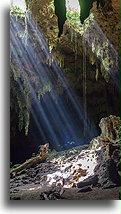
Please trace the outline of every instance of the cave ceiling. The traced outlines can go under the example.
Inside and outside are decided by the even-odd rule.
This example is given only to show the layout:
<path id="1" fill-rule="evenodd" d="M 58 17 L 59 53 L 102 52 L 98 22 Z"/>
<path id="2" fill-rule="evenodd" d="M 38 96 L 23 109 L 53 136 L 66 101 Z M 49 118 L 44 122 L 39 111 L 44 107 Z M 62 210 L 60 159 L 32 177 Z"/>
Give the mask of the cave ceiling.
<path id="1" fill-rule="evenodd" d="M 33 16 L 34 16 L 38 24 L 41 28 L 50 46 L 51 51 L 60 59 L 62 65 L 63 63 L 63 58 L 68 55 L 72 56 L 75 52 L 78 56 L 81 56 L 83 52 L 83 36 L 87 31 L 87 36 L 90 35 L 91 48 L 89 45 L 85 44 L 87 49 L 87 56 L 90 56 L 92 61 L 92 58 L 100 58 L 101 55 L 106 55 L 104 54 L 106 47 L 106 43 L 109 42 L 114 48 L 118 53 L 119 49 L 119 33 L 120 29 L 119 18 L 119 1 L 113 0 L 112 3 L 112 7 L 110 7 L 110 0 L 106 2 L 106 7 L 102 9 L 101 7 L 97 9 L 97 4 L 98 3 L 94 2 L 89 17 L 85 20 L 83 26 L 80 22 L 79 17 L 75 18 L 67 19 L 64 25 L 63 33 L 59 39 L 58 36 L 58 20 L 56 12 L 53 7 L 52 0 L 32 0 L 29 6 Z M 106 58 L 101 59 L 102 63 L 102 67 L 104 67 L 104 64 L 110 64 L 111 60 L 111 66 L 114 62 L 114 68 L 118 67 L 118 60 L 116 55 L 112 62 L 112 56 L 108 56 L 111 54 L 107 54 Z M 96 21 L 98 27 L 103 34 L 105 39 L 101 42 L 99 41 L 102 36 L 93 35 L 96 28 L 93 21 Z M 93 41 L 96 45 L 96 39 L 98 43 L 98 50 L 97 47 L 93 47 Z M 95 51 L 91 50 L 95 48 Z M 91 32 L 93 28 L 93 33 Z M 103 41 L 103 46 L 102 44 Z"/>

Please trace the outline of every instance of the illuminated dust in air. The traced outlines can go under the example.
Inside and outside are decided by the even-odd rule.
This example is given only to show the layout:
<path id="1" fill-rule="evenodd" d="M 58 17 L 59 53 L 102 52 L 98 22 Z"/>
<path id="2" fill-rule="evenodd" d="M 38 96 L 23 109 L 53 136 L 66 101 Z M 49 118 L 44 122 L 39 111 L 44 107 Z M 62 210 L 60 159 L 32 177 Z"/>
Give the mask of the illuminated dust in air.
<path id="1" fill-rule="evenodd" d="M 97 134 L 94 126 L 92 121 L 85 115 L 83 107 L 79 102 L 73 90 L 69 86 L 68 82 L 64 76 L 63 71 L 59 66 L 50 52 L 49 47 L 47 43 L 42 34 L 41 30 L 37 28 L 35 23 L 30 14 L 28 16 L 26 13 L 25 22 L 25 27 L 20 22 L 16 21 L 15 17 L 11 17 L 10 35 L 11 49 L 11 67 L 14 73 L 14 65 L 21 70 L 21 75 L 28 87 L 31 92 L 33 103 L 30 111 L 40 135 L 43 140 L 43 142 L 48 141 L 52 147 L 58 150 L 62 150 L 66 149 L 86 143 L 91 139 Z M 19 77 L 17 77 L 17 81 L 24 96 L 25 102 L 27 98 L 24 92 L 24 82 L 21 81 Z M 28 29 L 34 33 L 35 38 L 34 38 L 37 42 L 38 47 L 36 50 L 34 47 L 34 40 L 28 36 L 32 32 L 27 32 Z M 38 95 L 35 91 L 35 86 L 43 90 L 43 94 L 42 98 L 38 99 Z M 58 89 L 57 81 L 60 85 L 60 90 L 64 91 L 64 96 L 58 92 L 59 88 Z M 36 76 L 38 81 L 34 83 L 34 75 Z M 29 78 L 31 74 L 30 71 L 33 72 L 33 78 Z M 27 71 L 27 65 L 30 68 Z M 86 130 L 86 136 L 84 133 Z M 49 61 L 49 63 L 46 62 Z"/>

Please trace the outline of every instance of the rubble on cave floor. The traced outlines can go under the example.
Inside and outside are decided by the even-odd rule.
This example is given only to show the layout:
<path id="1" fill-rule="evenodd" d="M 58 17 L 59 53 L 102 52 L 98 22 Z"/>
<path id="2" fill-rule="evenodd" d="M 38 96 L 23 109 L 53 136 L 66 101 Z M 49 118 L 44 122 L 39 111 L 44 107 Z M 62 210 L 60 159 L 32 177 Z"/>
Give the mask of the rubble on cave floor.
<path id="1" fill-rule="evenodd" d="M 36 165 L 19 173 L 14 177 L 10 179 L 10 196 L 12 200 L 20 200 L 14 198 L 18 198 L 22 199 L 20 196 L 22 191 L 22 195 L 34 192 L 33 195 L 39 194 L 39 200 L 58 200 L 66 198 L 66 199 L 70 199 L 69 194 L 69 190 L 75 194 L 75 199 L 85 199 L 86 195 L 93 198 L 93 192 L 97 191 L 94 199 L 104 199 L 110 191 L 112 194 L 111 199 L 118 199 L 119 195 L 119 179 L 120 171 L 119 173 L 120 155 L 120 144 L 119 135 L 117 134 L 116 138 L 112 139 L 108 137 L 108 129 L 106 129 L 106 123 L 109 128 L 109 124 L 106 119 L 102 121 L 105 125 L 103 123 L 102 135 L 92 140 L 89 145 L 82 146 L 73 148 L 73 149 L 61 152 L 53 152 L 49 153 L 48 157 L 45 162 Z M 112 120 L 114 119 L 115 122 L 120 119 L 113 116 L 108 119 Z M 106 130 L 107 137 L 104 137 L 103 134 Z M 102 196 L 99 196 L 98 191 L 101 192 Z M 118 129 L 115 125 L 117 133 L 118 133 Z"/>
<path id="2" fill-rule="evenodd" d="M 115 173 L 111 179 L 110 174 L 111 169 L 112 171 L 113 162 L 110 161 L 110 158 L 106 159 L 104 155 L 105 155 L 105 150 L 100 148 L 96 150 L 88 149 L 82 149 L 80 152 L 78 147 L 78 150 L 74 149 L 69 151 L 62 155 L 58 157 L 55 157 L 51 160 L 47 160 L 46 162 L 38 164 L 36 166 L 26 170 L 10 180 L 10 187 L 11 197 L 16 198 L 14 194 L 18 194 L 23 191 L 23 192 L 40 191 L 40 200 L 61 200 L 61 195 L 65 193 L 64 189 L 70 189 L 70 191 L 74 191 L 71 189 L 75 189 L 80 194 L 89 193 L 98 189 L 102 191 L 102 189 L 111 189 L 116 188 L 116 191 L 118 191 L 118 183 L 114 177 L 118 176 L 118 171 L 114 168 Z M 46 185 L 48 190 L 41 191 Z M 59 155 L 58 153 L 55 155 Z"/>

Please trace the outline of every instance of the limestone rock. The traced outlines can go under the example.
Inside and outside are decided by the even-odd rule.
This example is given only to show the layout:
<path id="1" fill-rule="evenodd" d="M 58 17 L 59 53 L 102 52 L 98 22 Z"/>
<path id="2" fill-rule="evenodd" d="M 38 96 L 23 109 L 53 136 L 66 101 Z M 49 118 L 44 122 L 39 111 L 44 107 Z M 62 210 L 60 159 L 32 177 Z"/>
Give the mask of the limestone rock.
<path id="1" fill-rule="evenodd" d="M 119 117 L 113 116 L 115 115 L 110 115 L 109 117 L 103 118 L 101 120 L 99 126 L 101 129 L 101 136 L 108 137 L 114 140 L 118 140 L 119 139 L 120 129 L 120 122 Z"/>
<path id="2" fill-rule="evenodd" d="M 101 130 L 101 135 L 93 139 L 92 140 L 90 143 L 90 148 L 92 149 L 96 149 L 105 147 L 105 149 L 107 152 L 107 156 L 112 154 L 112 150 L 113 151 L 117 148 L 115 147 L 115 149 L 112 147 L 116 146 L 117 146 L 119 150 L 120 136 L 120 121 L 119 117 L 117 117 L 112 115 L 108 116 L 110 117 L 102 118 L 99 124 L 99 126 Z"/>

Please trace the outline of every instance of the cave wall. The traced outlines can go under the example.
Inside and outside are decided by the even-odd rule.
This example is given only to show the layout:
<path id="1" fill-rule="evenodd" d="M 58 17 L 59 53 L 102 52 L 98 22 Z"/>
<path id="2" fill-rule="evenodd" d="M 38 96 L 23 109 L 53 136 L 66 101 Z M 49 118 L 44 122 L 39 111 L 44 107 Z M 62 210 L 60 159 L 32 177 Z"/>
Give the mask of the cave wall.
<path id="1" fill-rule="evenodd" d="M 64 32 L 60 39 L 57 37 L 58 33 L 57 18 L 52 7 L 50 6 L 51 0 L 46 1 L 42 0 L 33 0 L 30 5 L 30 9 L 36 21 L 41 28 L 44 35 L 47 41 L 50 45 L 52 49 L 52 53 L 54 54 L 60 65 L 64 70 L 70 84 L 74 89 L 78 95 L 79 99 L 83 104 L 83 52 L 86 45 L 86 53 L 87 85 L 86 83 L 87 91 L 87 111 L 89 116 L 95 120 L 96 125 L 98 124 L 101 118 L 109 115 L 114 114 L 118 115 L 119 111 L 119 102 L 118 104 L 119 97 L 119 93 L 116 85 L 115 85 L 113 80 L 104 69 L 105 68 L 101 69 L 102 67 L 101 63 L 95 54 L 87 44 L 83 44 L 83 38 L 80 32 L 76 31 L 72 25 L 66 22 L 64 28 Z M 115 50 L 118 51 L 119 49 L 119 1 L 112 0 L 112 8 L 106 9 L 107 8 L 97 10 L 96 4 L 94 2 L 91 12 L 94 16 L 94 18 L 97 22 L 109 41 L 113 45 Z M 106 1 L 107 3 L 111 1 Z"/>
<path id="2" fill-rule="evenodd" d="M 50 6 L 51 0 L 32 0 L 31 2 L 30 9 L 35 20 L 37 24 L 41 29 L 46 39 L 50 46 L 51 50 L 59 64 L 62 68 L 71 86 L 75 91 L 80 101 L 83 105 L 84 98 L 83 89 L 83 52 L 86 47 L 86 86 L 87 114 L 97 127 L 102 117 L 106 117 L 113 114 L 118 116 L 119 112 L 119 93 L 118 89 L 113 80 L 102 68 L 101 62 L 86 43 L 83 43 L 83 38 L 80 32 L 75 31 L 74 25 L 70 25 L 67 20 L 64 27 L 64 32 L 60 39 L 58 37 L 58 33 L 57 18 L 54 12 L 52 7 Z M 94 5 L 91 12 L 94 14 L 94 17 L 104 33 L 113 45 L 116 51 L 119 51 L 119 1 L 113 0 L 112 1 L 113 10 L 109 11 L 102 11 L 102 9 L 97 11 L 95 4 Z M 11 152 L 12 162 L 23 162 L 25 159 L 30 157 L 33 152 L 37 152 L 38 147 L 41 143 L 37 137 L 32 137 L 30 133 L 28 137 L 25 137 L 24 133 L 19 133 L 18 131 L 17 136 L 11 138 Z M 31 119 L 29 134 L 31 131 L 33 121 Z M 24 155 L 22 154 L 24 149 Z M 21 158 L 21 154 L 24 156 Z"/>
<path id="3" fill-rule="evenodd" d="M 96 4 L 94 4 L 92 9 L 91 11 L 94 15 L 95 18 L 99 24 L 101 28 L 106 35 L 107 37 L 111 42 L 116 50 L 119 51 L 119 47 L 120 33 L 120 1 L 118 0 L 112 0 L 112 4 L 108 6 L 108 2 L 111 2 L 107 0 L 106 1 L 106 7 L 103 9 L 100 8 L 98 11 L 96 8 Z"/>

